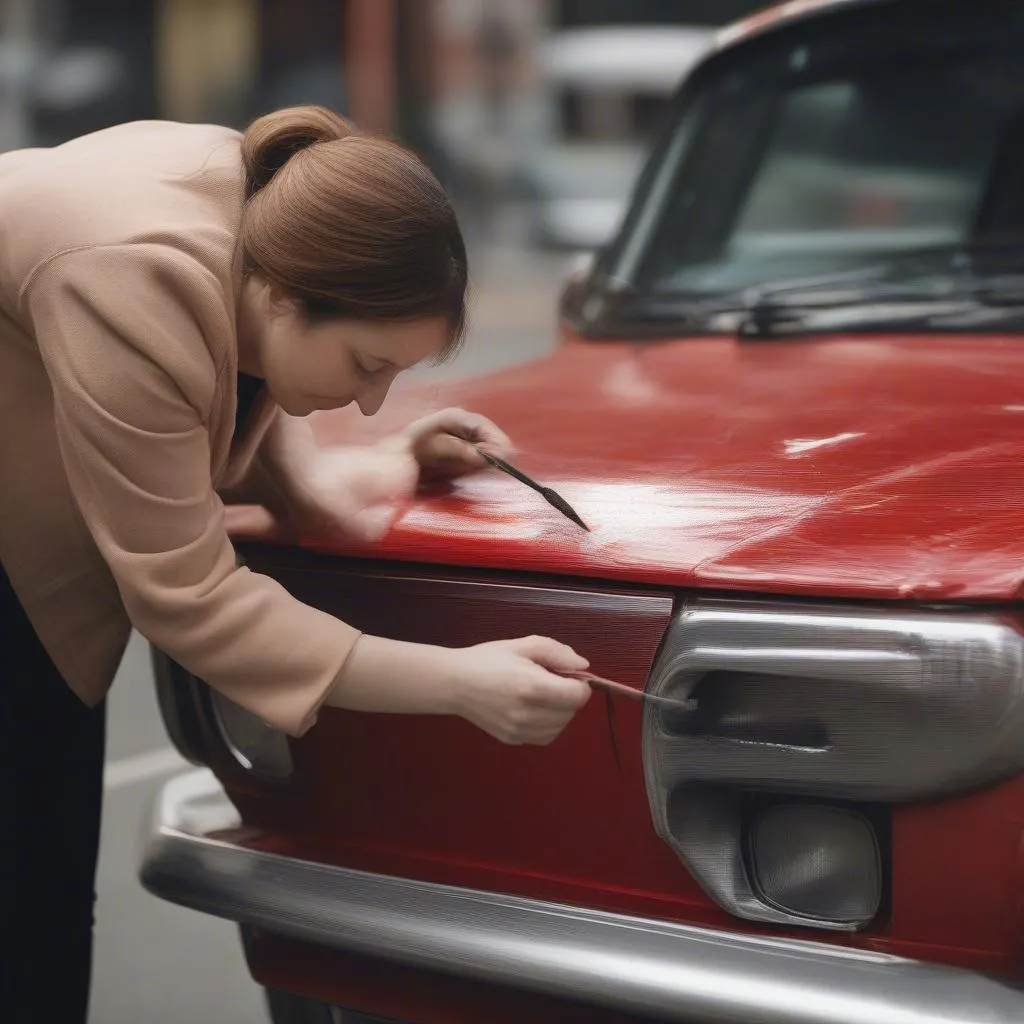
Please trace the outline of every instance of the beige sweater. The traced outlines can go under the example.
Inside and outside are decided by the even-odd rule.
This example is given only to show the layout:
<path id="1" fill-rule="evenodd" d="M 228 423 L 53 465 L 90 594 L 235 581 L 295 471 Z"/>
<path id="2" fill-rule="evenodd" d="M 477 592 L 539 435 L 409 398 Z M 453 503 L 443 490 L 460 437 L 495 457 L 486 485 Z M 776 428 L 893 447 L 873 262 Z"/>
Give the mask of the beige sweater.
<path id="1" fill-rule="evenodd" d="M 133 624 L 152 643 L 236 702 L 294 735 L 307 729 L 359 636 L 354 629 L 295 600 L 279 584 L 237 566 L 219 494 L 243 480 L 261 440 L 279 412 L 267 398 L 257 403 L 246 431 L 232 447 L 236 400 L 237 352 L 235 321 L 240 272 L 235 252 L 243 185 L 238 133 L 220 127 L 143 122 L 110 129 L 52 149 L 0 154 L 0 560 L 41 640 L 72 690 L 92 705 L 108 690 Z"/>

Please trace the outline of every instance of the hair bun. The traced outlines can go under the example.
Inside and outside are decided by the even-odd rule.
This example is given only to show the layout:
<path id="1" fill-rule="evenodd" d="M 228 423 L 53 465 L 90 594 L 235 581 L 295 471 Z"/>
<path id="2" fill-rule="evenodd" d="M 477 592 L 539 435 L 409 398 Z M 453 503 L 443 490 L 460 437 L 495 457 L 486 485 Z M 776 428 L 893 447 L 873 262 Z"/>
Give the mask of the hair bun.
<path id="1" fill-rule="evenodd" d="M 246 198 L 250 197 L 263 188 L 295 153 L 317 143 L 343 139 L 357 133 L 356 128 L 346 119 L 324 107 L 308 105 L 283 109 L 265 115 L 255 120 L 247 129 L 242 140 L 242 157 L 246 175 Z"/>

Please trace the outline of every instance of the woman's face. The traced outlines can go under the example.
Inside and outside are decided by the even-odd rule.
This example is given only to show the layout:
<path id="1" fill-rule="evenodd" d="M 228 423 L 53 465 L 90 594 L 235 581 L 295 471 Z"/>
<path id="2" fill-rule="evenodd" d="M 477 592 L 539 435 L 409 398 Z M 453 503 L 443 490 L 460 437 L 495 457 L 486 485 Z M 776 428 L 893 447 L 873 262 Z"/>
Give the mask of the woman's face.
<path id="1" fill-rule="evenodd" d="M 434 317 L 395 323 L 342 319 L 311 323 L 293 303 L 283 301 L 270 304 L 253 334 L 260 370 L 273 399 L 287 414 L 302 417 L 318 410 L 337 409 L 355 402 L 363 414 L 369 417 L 379 410 L 397 374 L 441 352 L 451 340 L 451 326 L 445 317 Z"/>

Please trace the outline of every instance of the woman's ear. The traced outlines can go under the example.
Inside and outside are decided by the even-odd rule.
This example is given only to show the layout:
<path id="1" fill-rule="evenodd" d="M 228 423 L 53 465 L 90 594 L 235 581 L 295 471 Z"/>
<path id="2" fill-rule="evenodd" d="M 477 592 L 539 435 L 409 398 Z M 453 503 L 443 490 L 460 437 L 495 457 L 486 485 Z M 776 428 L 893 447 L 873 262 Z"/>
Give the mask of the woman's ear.
<path id="1" fill-rule="evenodd" d="M 279 286 L 260 277 L 258 284 L 260 291 L 260 303 L 269 319 L 275 319 L 280 317 L 297 315 L 301 312 L 300 305 L 295 299 L 287 296 Z"/>

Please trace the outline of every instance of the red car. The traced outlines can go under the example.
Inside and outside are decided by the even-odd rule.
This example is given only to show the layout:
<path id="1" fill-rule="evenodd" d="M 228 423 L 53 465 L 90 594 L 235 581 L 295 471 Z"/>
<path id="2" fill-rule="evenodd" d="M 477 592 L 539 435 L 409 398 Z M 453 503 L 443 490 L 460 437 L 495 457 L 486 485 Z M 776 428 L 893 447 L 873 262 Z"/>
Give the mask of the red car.
<path id="1" fill-rule="evenodd" d="M 286 546 L 238 511 L 239 550 L 253 569 L 273 576 L 303 599 L 372 633 L 453 646 L 537 631 L 583 650 L 597 673 L 678 705 L 598 694 L 551 747 L 505 747 L 460 720 L 328 712 L 303 740 L 289 743 L 157 654 L 162 709 L 179 750 L 208 769 L 171 781 L 162 793 L 141 876 L 158 896 L 241 923 L 252 976 L 269 990 L 278 1022 L 384 1019 L 415 1024 L 666 1021 L 790 1024 L 967 1024 L 1024 1022 L 1024 71 L 1024 4 L 996 0 L 795 0 L 731 29 L 681 86 L 616 239 L 566 288 L 558 350 L 534 364 L 400 397 L 368 425 L 343 412 L 317 420 L 325 442 L 363 440 L 442 402 L 479 410 L 514 436 L 524 471 L 556 489 L 591 527 L 587 533 L 512 478 L 489 471 L 415 498 L 380 546 Z"/>

